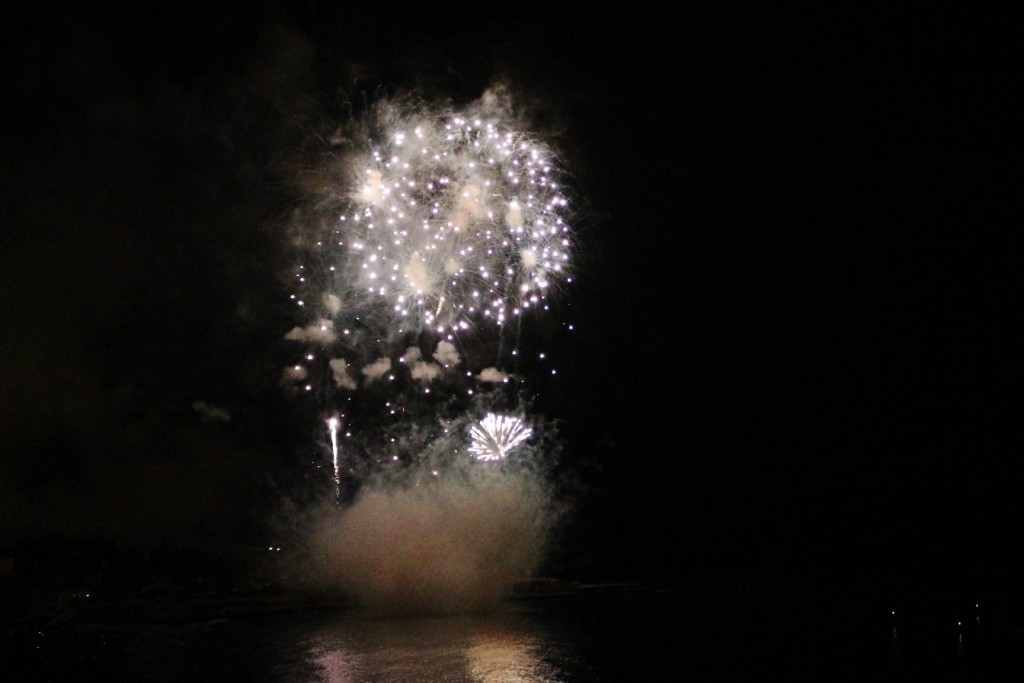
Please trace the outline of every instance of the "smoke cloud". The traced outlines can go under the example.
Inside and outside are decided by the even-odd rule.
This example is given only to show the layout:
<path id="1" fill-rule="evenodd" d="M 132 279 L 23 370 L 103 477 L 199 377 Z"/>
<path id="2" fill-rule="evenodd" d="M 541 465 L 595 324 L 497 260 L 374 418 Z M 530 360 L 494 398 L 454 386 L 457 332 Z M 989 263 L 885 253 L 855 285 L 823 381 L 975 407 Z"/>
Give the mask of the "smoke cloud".
<path id="1" fill-rule="evenodd" d="M 428 383 L 437 377 L 441 374 L 441 367 L 434 363 L 418 361 L 412 367 L 410 373 L 412 378 L 418 380 Z"/>
<path id="2" fill-rule="evenodd" d="M 302 381 L 308 377 L 308 370 L 305 366 L 299 365 L 285 367 L 282 372 L 281 383 L 286 385 L 295 382 Z"/>
<path id="3" fill-rule="evenodd" d="M 462 360 L 453 344 L 447 341 L 442 340 L 438 344 L 433 356 L 438 362 L 445 366 L 455 366 Z"/>
<path id="4" fill-rule="evenodd" d="M 420 360 L 422 358 L 422 354 L 419 348 L 414 346 L 409 346 L 404 354 L 400 359 L 402 363 L 410 364 Z"/>
<path id="5" fill-rule="evenodd" d="M 336 358 L 329 361 L 329 365 L 333 375 L 335 384 L 338 388 L 342 388 L 354 391 L 357 387 L 356 380 L 347 373 L 347 362 L 342 358 Z"/>
<path id="6" fill-rule="evenodd" d="M 542 481 L 530 473 L 480 467 L 467 476 L 422 477 L 421 483 L 410 483 L 397 487 L 369 487 L 348 510 L 327 510 L 312 534 L 312 578 L 317 585 L 342 589 L 367 608 L 390 613 L 444 613 L 486 608 L 503 598 L 514 583 L 529 578 L 541 563 L 554 516 Z"/>
<path id="7" fill-rule="evenodd" d="M 333 294 L 328 293 L 323 296 L 323 302 L 326 309 L 333 315 L 338 315 L 341 310 L 341 302 L 340 298 Z"/>
<path id="8" fill-rule="evenodd" d="M 382 357 L 363 367 L 361 371 L 368 381 L 372 381 L 381 377 L 391 369 L 391 360 L 387 357 Z"/>
<path id="9" fill-rule="evenodd" d="M 333 322 L 328 319 L 320 319 L 316 323 L 308 325 L 304 328 L 300 327 L 295 327 L 286 334 L 284 338 L 290 341 L 312 342 L 325 344 L 330 343 L 336 340 L 337 336 L 333 330 Z"/>
<path id="10" fill-rule="evenodd" d="M 507 381 L 508 375 L 494 367 L 489 367 L 484 369 L 483 369 L 477 377 L 479 381 L 487 383 L 502 383 Z"/>
<path id="11" fill-rule="evenodd" d="M 204 421 L 231 422 L 231 414 L 226 410 L 203 401 L 196 400 L 192 404 L 192 408 L 202 417 Z"/>

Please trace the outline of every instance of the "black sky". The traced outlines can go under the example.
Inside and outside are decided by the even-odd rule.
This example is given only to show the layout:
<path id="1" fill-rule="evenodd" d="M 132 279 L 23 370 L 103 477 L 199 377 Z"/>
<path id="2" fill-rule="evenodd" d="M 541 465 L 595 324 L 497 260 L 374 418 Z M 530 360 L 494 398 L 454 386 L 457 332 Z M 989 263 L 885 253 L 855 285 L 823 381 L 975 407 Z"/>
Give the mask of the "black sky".
<path id="1" fill-rule="evenodd" d="M 249 10 L 21 8 L 5 23 L 0 295 L 4 391 L 0 403 L 0 534 L 54 530 L 145 537 L 154 525 L 178 537 L 239 534 L 301 482 L 294 411 L 277 391 L 281 331 L 295 324 L 282 302 L 280 221 L 294 201 L 298 153 L 347 100 L 407 87 L 469 101 L 497 77 L 511 82 L 566 154 L 580 202 L 578 276 L 561 309 L 577 331 L 554 345 L 559 380 L 536 385 L 551 412 L 565 421 L 566 463 L 588 483 L 565 562 L 582 571 L 677 578 L 728 567 L 841 566 L 848 581 L 902 580 L 928 572 L 966 592 L 1009 583 L 1022 527 L 1017 353 L 1009 335 L 1016 311 L 1019 114 L 1010 101 L 1018 83 L 1020 13 L 963 7 L 737 11 L 485 7 L 405 12 L 310 2 L 260 6 Z M 203 424 L 190 406 L 198 398 L 231 408 L 231 425 Z"/>

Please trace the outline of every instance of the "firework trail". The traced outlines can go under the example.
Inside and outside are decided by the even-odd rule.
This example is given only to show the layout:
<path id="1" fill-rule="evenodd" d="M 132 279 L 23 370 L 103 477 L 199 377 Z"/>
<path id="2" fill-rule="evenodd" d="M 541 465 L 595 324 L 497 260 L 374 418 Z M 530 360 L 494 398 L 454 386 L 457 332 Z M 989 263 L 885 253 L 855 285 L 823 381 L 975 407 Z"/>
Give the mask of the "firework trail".
<path id="1" fill-rule="evenodd" d="M 338 457 L 338 443 L 337 434 L 340 423 L 339 419 L 335 416 L 331 416 L 327 421 L 327 425 L 329 430 L 331 440 L 333 461 L 334 475 L 335 485 L 337 486 L 339 482 Z"/>

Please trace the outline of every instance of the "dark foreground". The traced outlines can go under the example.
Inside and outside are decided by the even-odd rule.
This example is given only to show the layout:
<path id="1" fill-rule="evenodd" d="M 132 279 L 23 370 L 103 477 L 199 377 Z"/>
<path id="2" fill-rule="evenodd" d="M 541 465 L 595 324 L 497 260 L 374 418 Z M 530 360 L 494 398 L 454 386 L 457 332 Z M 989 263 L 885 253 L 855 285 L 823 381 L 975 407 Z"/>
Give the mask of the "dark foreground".
<path id="1" fill-rule="evenodd" d="M 939 612 L 918 606 L 894 622 L 890 613 L 878 614 L 871 604 L 823 600 L 818 604 L 786 607 L 780 599 L 733 590 L 658 589 L 626 584 L 588 585 L 540 580 L 523 586 L 496 609 L 475 614 L 402 616 L 373 615 L 326 596 L 270 590 L 93 602 L 93 596 L 73 595 L 36 614 L 7 614 L 1 632 L 4 681 L 247 681 L 502 682 L 716 680 L 1023 680 L 1024 629 L 990 609 L 978 620 L 947 624 Z"/>

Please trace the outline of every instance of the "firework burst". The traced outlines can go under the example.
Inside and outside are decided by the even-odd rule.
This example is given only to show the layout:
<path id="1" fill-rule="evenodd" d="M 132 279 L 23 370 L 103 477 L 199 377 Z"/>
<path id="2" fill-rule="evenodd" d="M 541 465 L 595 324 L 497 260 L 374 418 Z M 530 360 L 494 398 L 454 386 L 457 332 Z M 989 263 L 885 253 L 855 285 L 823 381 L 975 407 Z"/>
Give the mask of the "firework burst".
<path id="1" fill-rule="evenodd" d="M 469 449 L 470 454 L 478 460 L 487 461 L 504 459 L 511 450 L 531 436 L 532 430 L 518 417 L 489 413 L 481 420 L 472 426 L 469 431 L 471 442 Z"/>
<path id="2" fill-rule="evenodd" d="M 316 242 L 320 259 L 336 285 L 340 281 L 346 300 L 366 305 L 383 304 L 394 329 L 458 333 L 486 320 L 499 326 L 531 309 L 547 308 L 550 291 L 570 279 L 571 232 L 566 219 L 570 203 L 561 189 L 555 155 L 547 145 L 514 127 L 506 110 L 491 96 L 463 111 L 440 113 L 427 106 L 409 107 L 383 101 L 358 142 L 350 179 L 334 186 L 336 215 L 330 234 Z M 308 288 L 310 271 L 304 264 L 296 272 L 297 283 Z M 312 292 L 292 297 L 304 303 L 317 295 Z"/>

